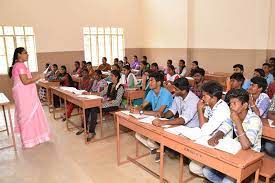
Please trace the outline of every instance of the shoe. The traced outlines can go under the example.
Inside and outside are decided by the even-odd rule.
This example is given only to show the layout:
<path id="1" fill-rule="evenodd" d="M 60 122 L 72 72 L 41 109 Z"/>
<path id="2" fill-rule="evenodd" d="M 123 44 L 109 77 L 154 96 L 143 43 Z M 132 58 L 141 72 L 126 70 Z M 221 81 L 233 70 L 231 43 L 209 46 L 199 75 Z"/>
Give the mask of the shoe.
<path id="1" fill-rule="evenodd" d="M 160 152 L 156 152 L 155 161 L 156 163 L 160 162 Z"/>
<path id="2" fill-rule="evenodd" d="M 77 135 L 81 135 L 84 131 L 84 129 L 79 130 L 76 134 Z"/>
<path id="3" fill-rule="evenodd" d="M 179 153 L 175 151 L 171 150 L 170 149 L 167 153 L 168 157 L 171 159 L 179 159 Z"/>
<path id="4" fill-rule="evenodd" d="M 87 138 L 87 142 L 89 142 L 95 137 L 96 133 L 89 133 Z"/>
<path id="5" fill-rule="evenodd" d="M 150 152 L 151 156 L 153 154 L 156 154 L 158 149 L 157 148 L 155 149 L 151 149 Z"/>

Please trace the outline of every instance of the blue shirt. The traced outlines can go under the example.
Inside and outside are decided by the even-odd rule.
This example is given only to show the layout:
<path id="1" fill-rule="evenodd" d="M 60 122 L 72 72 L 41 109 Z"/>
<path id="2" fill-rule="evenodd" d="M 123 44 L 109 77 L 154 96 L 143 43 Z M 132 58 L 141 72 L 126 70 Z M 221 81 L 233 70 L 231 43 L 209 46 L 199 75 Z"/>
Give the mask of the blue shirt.
<path id="1" fill-rule="evenodd" d="M 173 100 L 172 94 L 166 89 L 162 87 L 161 86 L 159 94 L 157 96 L 156 93 L 155 94 L 154 90 L 150 90 L 145 99 L 145 101 L 149 102 L 151 104 L 152 108 L 153 111 L 157 111 L 159 110 L 161 106 L 166 105 L 166 107 L 164 111 L 162 112 L 167 112 L 170 107 L 171 107 Z"/>
<path id="2" fill-rule="evenodd" d="M 267 82 L 268 85 L 273 82 L 273 76 L 270 72 L 266 77 L 265 75 L 265 78 Z"/>

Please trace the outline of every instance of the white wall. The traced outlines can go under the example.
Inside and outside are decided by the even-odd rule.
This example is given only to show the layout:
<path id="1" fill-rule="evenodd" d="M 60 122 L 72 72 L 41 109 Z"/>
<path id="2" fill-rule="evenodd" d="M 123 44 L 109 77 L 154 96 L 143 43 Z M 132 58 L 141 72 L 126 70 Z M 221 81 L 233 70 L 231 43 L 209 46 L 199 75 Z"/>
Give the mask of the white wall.
<path id="1" fill-rule="evenodd" d="M 45 1 L 33 0 L 22 1 L 18 0 L 1 0 L 0 7 L 0 25 L 24 25 L 33 26 L 36 34 L 37 52 L 75 51 L 83 50 L 82 28 L 85 26 L 122 26 L 125 30 L 125 44 L 126 48 L 140 48 L 141 46 L 140 19 L 140 0 L 81 0 L 77 1 L 73 0 L 49 0 Z"/>

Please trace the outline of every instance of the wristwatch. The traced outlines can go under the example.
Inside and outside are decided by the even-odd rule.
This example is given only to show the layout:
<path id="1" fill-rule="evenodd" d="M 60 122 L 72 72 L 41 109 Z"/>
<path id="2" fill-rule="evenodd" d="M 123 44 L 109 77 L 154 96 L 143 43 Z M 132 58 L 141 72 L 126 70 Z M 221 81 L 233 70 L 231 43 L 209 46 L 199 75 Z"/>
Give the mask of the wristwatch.
<path id="1" fill-rule="evenodd" d="M 142 111 L 141 109 L 139 112 L 140 115 L 143 115 L 144 113 L 143 109 Z"/>

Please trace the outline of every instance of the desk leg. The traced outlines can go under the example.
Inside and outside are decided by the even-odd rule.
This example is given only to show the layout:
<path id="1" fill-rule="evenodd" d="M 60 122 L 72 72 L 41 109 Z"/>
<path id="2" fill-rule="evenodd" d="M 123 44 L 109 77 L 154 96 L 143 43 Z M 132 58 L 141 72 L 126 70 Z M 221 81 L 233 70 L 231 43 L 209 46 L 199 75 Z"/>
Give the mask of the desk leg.
<path id="1" fill-rule="evenodd" d="M 159 175 L 160 181 L 160 183 L 163 183 L 163 178 L 164 172 L 163 168 L 164 170 L 164 146 L 161 142 L 160 147 L 160 171 L 159 169 L 160 173 Z"/>
<path id="2" fill-rule="evenodd" d="M 139 140 L 135 137 L 134 136 L 136 143 L 136 157 L 139 157 L 139 142 L 140 144 Z"/>
<path id="3" fill-rule="evenodd" d="M 69 132 L 69 126 L 68 122 L 69 124 L 67 117 L 67 101 L 68 100 L 64 99 L 64 106 L 65 110 L 64 108 L 65 113 L 65 117 L 66 121 L 65 119 L 66 123 L 66 127 Z"/>
<path id="4" fill-rule="evenodd" d="M 88 138 L 87 133 L 87 125 L 86 120 L 85 109 L 83 106 L 82 111 L 83 109 L 82 113 L 83 111 L 83 117 L 84 131 L 84 136 L 85 144 L 87 144 L 87 136 Z"/>
<path id="5" fill-rule="evenodd" d="M 8 126 L 7 121 L 5 110 L 5 106 L 3 104 L 2 107 L 3 113 L 5 121 L 5 122 L 7 133 L 8 137 L 9 135 L 9 130 Z M 11 130 L 13 130 L 12 127 Z"/>
<path id="6" fill-rule="evenodd" d="M 180 154 L 180 158 L 179 171 L 179 183 L 182 183 L 183 175 L 183 156 L 184 155 Z"/>
<path id="7" fill-rule="evenodd" d="M 56 119 L 55 116 L 55 111 L 54 100 L 54 96 L 53 92 L 51 93 L 52 97 L 51 96 L 52 101 L 53 111 L 52 110 L 53 114 L 54 119 Z"/>
<path id="8" fill-rule="evenodd" d="M 10 105 L 8 105 L 8 112 L 10 125 L 12 137 L 12 139 L 15 152 L 16 150 L 17 152 L 15 139 L 14 135 L 12 122 L 11 117 L 10 109 Z"/>
<path id="9" fill-rule="evenodd" d="M 47 103 L 49 112 L 50 114 L 50 97 L 49 88 L 46 88 L 47 98 Z"/>
<path id="10" fill-rule="evenodd" d="M 100 127 L 101 133 L 100 131 L 101 134 L 101 138 L 103 138 L 103 128 L 102 115 L 102 106 L 99 107 L 100 111 Z M 96 115 L 97 115 L 97 114 L 96 113 Z"/>
<path id="11" fill-rule="evenodd" d="M 116 137 L 117 152 L 117 164 L 119 167 L 120 163 L 120 128 L 119 130 L 120 126 L 119 124 L 120 122 L 117 116 L 115 116 L 116 120 L 116 133 L 117 139 Z"/>
<path id="12" fill-rule="evenodd" d="M 255 176 L 254 183 L 258 183 L 259 179 L 259 177 L 260 169 L 258 168 L 255 174 Z"/>

